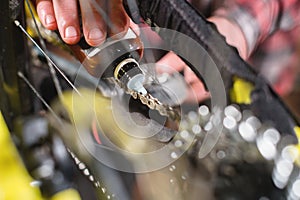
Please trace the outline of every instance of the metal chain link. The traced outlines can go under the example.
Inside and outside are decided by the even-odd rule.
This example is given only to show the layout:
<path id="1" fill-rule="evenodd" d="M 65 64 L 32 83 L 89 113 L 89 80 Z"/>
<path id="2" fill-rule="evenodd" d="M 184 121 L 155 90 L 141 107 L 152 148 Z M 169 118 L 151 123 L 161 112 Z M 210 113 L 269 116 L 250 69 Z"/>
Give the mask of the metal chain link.
<path id="1" fill-rule="evenodd" d="M 145 95 L 142 94 L 135 91 L 131 90 L 127 88 L 123 88 L 127 94 L 130 94 L 134 99 L 138 99 L 140 100 L 142 104 L 146 105 L 149 108 L 153 110 L 157 110 L 162 116 L 170 117 L 169 118 L 175 121 L 179 121 L 181 117 L 177 110 L 174 110 L 171 106 L 165 105 L 158 100 L 158 99 L 154 97 L 149 93 L 148 93 Z"/>

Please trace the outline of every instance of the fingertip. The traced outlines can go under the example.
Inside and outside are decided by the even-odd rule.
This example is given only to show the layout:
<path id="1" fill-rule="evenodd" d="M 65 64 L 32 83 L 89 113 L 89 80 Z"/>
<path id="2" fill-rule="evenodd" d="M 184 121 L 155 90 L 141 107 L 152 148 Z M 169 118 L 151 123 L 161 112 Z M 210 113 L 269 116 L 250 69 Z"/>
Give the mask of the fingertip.
<path id="1" fill-rule="evenodd" d="M 65 1 L 59 0 L 51 0 L 52 3 L 53 1 L 53 7 L 55 11 L 55 17 L 56 19 L 59 32 L 63 41 L 68 44 L 74 44 L 78 43 L 81 37 L 81 35 L 79 23 L 79 18 L 78 14 L 77 1 L 75 0 L 67 0 L 69 1 L 63 0 Z"/>
<path id="2" fill-rule="evenodd" d="M 45 1 L 39 0 L 41 1 L 37 1 L 37 13 L 41 22 L 45 28 L 50 29 L 48 30 L 53 30 L 57 29 L 57 24 L 52 3 L 49 1 Z"/>
<path id="3" fill-rule="evenodd" d="M 93 28 L 89 30 L 86 35 L 85 38 L 88 44 L 92 46 L 98 46 L 104 42 L 106 38 L 106 33 L 102 30 L 98 28 Z"/>
<path id="4" fill-rule="evenodd" d="M 51 30 L 55 30 L 57 29 L 57 25 L 56 20 L 54 16 L 55 15 L 49 14 L 47 15 L 46 15 L 43 21 L 44 21 L 43 25 L 48 29 Z"/>
<path id="5" fill-rule="evenodd" d="M 63 34 L 60 35 L 64 36 L 61 38 L 68 44 L 77 44 L 75 43 L 79 42 L 80 38 L 80 33 L 79 35 L 80 31 L 74 26 L 69 26 L 64 29 Z"/>

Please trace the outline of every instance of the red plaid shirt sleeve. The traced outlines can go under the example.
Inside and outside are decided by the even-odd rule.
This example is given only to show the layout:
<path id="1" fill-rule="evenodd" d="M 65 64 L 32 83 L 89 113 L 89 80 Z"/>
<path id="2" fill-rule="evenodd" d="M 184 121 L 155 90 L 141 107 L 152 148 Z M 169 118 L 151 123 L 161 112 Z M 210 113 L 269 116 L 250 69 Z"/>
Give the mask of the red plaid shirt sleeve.
<path id="1" fill-rule="evenodd" d="M 299 25 L 300 15 L 300 0 L 227 0 L 223 8 L 217 10 L 215 14 L 221 16 L 225 17 L 230 20 L 239 25 L 246 39 L 248 47 L 248 55 L 254 50 L 256 46 L 262 42 L 275 31 L 279 29 L 283 29 L 288 30 L 298 25 Z"/>
<path id="2" fill-rule="evenodd" d="M 283 95 L 287 94 L 292 91 L 293 85 L 300 71 L 300 58 L 299 54 L 300 34 L 300 0 L 225 0 L 225 5 L 216 11 L 215 15 L 223 17 L 238 25 L 244 34 L 247 44 L 247 52 L 249 57 L 247 61 L 261 74 L 268 80 L 278 94 Z"/>

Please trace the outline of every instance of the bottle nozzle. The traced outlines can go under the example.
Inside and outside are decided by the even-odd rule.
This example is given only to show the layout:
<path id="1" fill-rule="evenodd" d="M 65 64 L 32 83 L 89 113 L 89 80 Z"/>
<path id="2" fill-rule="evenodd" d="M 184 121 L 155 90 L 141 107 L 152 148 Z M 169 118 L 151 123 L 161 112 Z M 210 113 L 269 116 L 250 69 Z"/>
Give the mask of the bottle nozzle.
<path id="1" fill-rule="evenodd" d="M 144 74 L 140 68 L 138 63 L 135 59 L 131 58 L 127 58 L 118 64 L 119 65 L 115 68 L 114 75 L 115 78 L 123 83 L 127 88 L 135 91 L 144 95 L 148 93 L 147 92 L 143 85 L 144 79 L 145 81 L 145 76 Z"/>
<path id="2" fill-rule="evenodd" d="M 143 85 L 143 83 L 145 79 L 145 78 L 144 74 L 137 74 L 128 81 L 127 86 L 128 88 L 144 95 L 148 93 L 147 92 Z"/>

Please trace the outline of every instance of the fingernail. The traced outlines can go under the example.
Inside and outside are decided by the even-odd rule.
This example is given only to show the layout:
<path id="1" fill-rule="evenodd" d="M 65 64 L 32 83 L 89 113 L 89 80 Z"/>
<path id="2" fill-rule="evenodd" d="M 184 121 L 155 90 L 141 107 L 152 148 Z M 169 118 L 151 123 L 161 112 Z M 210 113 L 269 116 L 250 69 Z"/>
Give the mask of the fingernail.
<path id="1" fill-rule="evenodd" d="M 45 18 L 45 22 L 47 26 L 48 25 L 51 24 L 55 22 L 55 18 L 51 15 L 47 15 Z"/>
<path id="2" fill-rule="evenodd" d="M 93 40 L 98 40 L 102 38 L 103 37 L 103 33 L 99 30 L 101 29 L 96 28 L 92 28 L 94 29 L 91 29 L 88 35 L 88 39 Z"/>
<path id="3" fill-rule="evenodd" d="M 65 37 L 68 38 L 77 37 L 78 35 L 76 30 L 75 27 L 71 26 L 70 26 L 66 28 L 65 31 Z"/>

